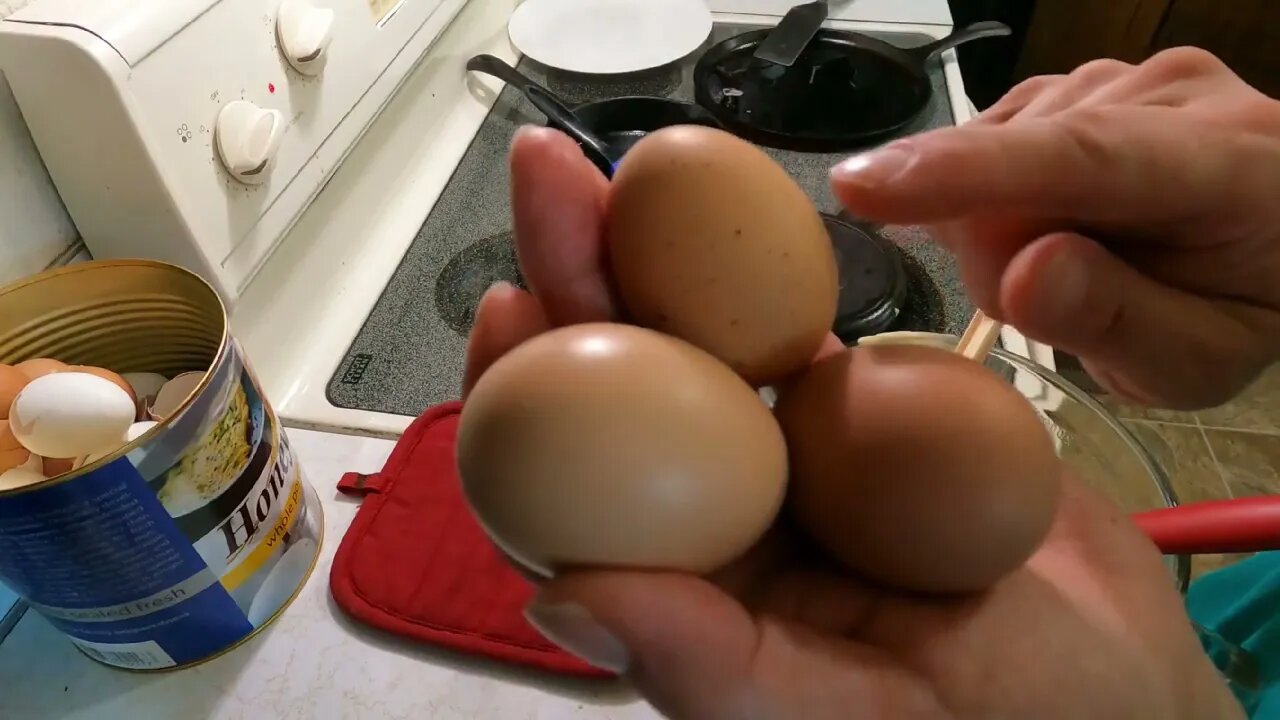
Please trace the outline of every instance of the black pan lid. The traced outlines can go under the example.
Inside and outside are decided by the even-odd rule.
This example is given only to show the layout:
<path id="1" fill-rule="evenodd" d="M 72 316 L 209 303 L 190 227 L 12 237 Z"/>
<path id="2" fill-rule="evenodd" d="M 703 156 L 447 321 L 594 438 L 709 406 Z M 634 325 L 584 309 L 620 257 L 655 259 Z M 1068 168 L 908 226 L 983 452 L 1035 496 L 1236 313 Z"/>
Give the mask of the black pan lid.
<path id="1" fill-rule="evenodd" d="M 808 45 L 794 65 L 786 67 L 755 58 L 753 54 L 770 30 L 764 29 L 738 35 L 710 48 L 700 59 L 695 69 L 695 99 L 731 130 L 759 144 L 786 149 L 816 151 L 840 151 L 863 147 L 905 126 L 926 107 L 933 88 L 922 64 L 908 63 L 901 54 L 882 53 L 861 43 L 858 34 L 824 29 Z"/>
<path id="2" fill-rule="evenodd" d="M 835 253 L 840 289 L 833 331 L 844 343 L 849 344 L 864 336 L 886 331 L 892 327 L 902 312 L 907 299 L 907 275 L 898 250 L 892 243 L 833 216 L 824 214 L 823 218 Z"/>

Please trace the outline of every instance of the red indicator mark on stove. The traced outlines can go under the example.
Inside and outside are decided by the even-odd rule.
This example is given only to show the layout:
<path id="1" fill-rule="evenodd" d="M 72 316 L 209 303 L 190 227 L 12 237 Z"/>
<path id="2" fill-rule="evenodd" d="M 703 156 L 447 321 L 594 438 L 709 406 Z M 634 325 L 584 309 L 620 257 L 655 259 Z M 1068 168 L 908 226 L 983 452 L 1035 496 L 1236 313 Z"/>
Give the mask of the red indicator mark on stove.
<path id="1" fill-rule="evenodd" d="M 268 89 L 269 93 L 274 94 L 274 93 L 276 89 L 275 85 L 273 83 L 269 83 L 268 85 Z"/>

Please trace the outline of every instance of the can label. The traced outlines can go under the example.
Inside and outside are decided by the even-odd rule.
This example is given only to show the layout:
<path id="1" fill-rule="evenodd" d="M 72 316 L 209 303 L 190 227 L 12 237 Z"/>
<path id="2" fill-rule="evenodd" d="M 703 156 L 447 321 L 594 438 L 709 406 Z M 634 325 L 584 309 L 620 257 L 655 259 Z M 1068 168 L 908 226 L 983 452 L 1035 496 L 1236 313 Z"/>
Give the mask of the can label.
<path id="1" fill-rule="evenodd" d="M 315 564 L 321 535 L 320 510 L 283 432 L 258 391 L 256 383 L 232 344 L 212 371 L 205 389 L 180 416 L 166 422 L 155 440 L 102 467 L 70 479 L 0 496 L 0 577 L 92 658 L 110 665 L 134 669 L 160 669 L 193 663 L 234 645 L 273 618 L 294 595 Z"/>

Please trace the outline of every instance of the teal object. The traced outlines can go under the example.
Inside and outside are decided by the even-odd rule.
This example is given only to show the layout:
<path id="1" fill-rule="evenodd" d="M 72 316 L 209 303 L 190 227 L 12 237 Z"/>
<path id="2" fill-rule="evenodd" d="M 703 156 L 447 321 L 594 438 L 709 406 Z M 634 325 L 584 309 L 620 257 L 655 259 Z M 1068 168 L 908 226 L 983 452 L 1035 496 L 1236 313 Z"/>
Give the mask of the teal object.
<path id="1" fill-rule="evenodd" d="M 1280 552 L 1266 552 L 1207 574 L 1191 584 L 1187 594 L 1186 607 L 1198 630 L 1206 651 L 1224 675 L 1253 720 L 1280 720 Z"/>

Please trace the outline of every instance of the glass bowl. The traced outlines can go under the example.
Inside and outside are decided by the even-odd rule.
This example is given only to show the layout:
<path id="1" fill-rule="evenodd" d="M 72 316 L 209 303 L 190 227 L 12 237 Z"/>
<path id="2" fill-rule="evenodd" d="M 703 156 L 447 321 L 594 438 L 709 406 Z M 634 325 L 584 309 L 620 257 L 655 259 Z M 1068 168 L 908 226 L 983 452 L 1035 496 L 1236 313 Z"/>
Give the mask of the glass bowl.
<path id="1" fill-rule="evenodd" d="M 995 348 L 984 363 L 1018 388 L 1030 401 L 1053 438 L 1059 455 L 1082 480 L 1107 496 L 1126 512 L 1133 513 L 1174 506 L 1177 502 L 1167 474 L 1146 446 L 1109 411 L 1085 392 L 1053 371 L 1017 354 Z M 959 339 L 952 334 L 912 333 L 887 333 L 863 338 L 858 344 L 919 344 L 953 350 Z M 1165 562 L 1180 591 L 1185 592 L 1190 579 L 1190 560 L 1188 556 L 1166 556 Z"/>

